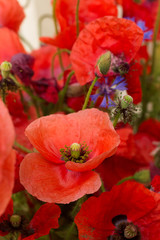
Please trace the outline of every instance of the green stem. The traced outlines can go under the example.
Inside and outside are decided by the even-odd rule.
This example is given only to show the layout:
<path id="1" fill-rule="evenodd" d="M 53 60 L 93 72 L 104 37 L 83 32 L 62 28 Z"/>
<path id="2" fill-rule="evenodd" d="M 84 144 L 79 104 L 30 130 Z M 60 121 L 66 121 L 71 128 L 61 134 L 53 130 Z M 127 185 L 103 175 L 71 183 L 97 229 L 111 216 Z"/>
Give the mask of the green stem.
<path id="1" fill-rule="evenodd" d="M 60 53 L 65 52 L 69 54 L 70 54 L 71 51 L 67 49 L 59 49 L 59 53 L 57 49 L 57 52 L 53 55 L 52 59 L 51 66 L 51 72 L 53 78 L 54 76 L 54 63 L 56 56 Z"/>
<path id="2" fill-rule="evenodd" d="M 60 93 L 59 94 L 59 101 L 58 106 L 61 110 L 62 105 L 64 101 L 64 97 L 65 98 L 68 87 L 70 81 L 72 76 L 74 75 L 74 71 L 71 71 L 70 74 L 69 74 L 64 87 Z"/>
<path id="3" fill-rule="evenodd" d="M 91 93 L 95 84 L 98 79 L 98 77 L 96 76 L 93 81 L 89 89 L 86 97 L 85 100 L 82 110 L 86 109 L 88 104 Z"/>
<path id="4" fill-rule="evenodd" d="M 119 111 L 115 117 L 113 124 L 114 128 L 115 128 L 118 122 L 120 116 L 120 112 Z"/>
<path id="5" fill-rule="evenodd" d="M 53 0 L 53 18 L 56 34 L 57 36 L 58 33 L 58 29 L 56 15 L 56 1 L 58 0 Z M 59 60 L 62 71 L 64 71 L 64 68 L 62 58 L 60 51 L 59 47 L 58 49 L 57 47 L 58 57 L 59 55 Z"/>
<path id="6" fill-rule="evenodd" d="M 17 80 L 15 76 L 11 74 L 9 74 L 9 78 L 13 80 L 18 87 L 24 91 L 30 96 L 35 107 L 37 113 L 37 117 L 40 117 L 40 113 L 38 104 L 37 100 L 39 100 L 39 98 L 33 94 L 33 93 L 31 89 L 26 87 L 23 85 L 18 81 Z"/>
<path id="7" fill-rule="evenodd" d="M 20 144 L 16 141 L 14 142 L 14 146 L 22 150 L 23 152 L 28 153 L 32 153 L 32 151 Z"/>
<path id="8" fill-rule="evenodd" d="M 58 33 L 58 29 L 56 15 L 56 4 L 57 0 L 53 0 L 53 19 L 56 33 L 57 36 Z"/>
<path id="9" fill-rule="evenodd" d="M 151 72 L 153 75 L 155 62 L 156 54 L 156 44 L 157 46 L 156 42 L 159 28 L 160 22 L 160 0 L 158 2 L 158 10 L 156 20 L 154 29 L 153 42 L 153 48 L 152 59 L 152 63 Z"/>
<path id="10" fill-rule="evenodd" d="M 2 94 L 2 99 L 5 105 L 6 99 L 5 101 L 6 95 L 6 93 L 4 89 L 2 87 L 1 96 Z"/>
<path id="11" fill-rule="evenodd" d="M 130 180 L 134 180 L 134 177 L 133 176 L 129 176 L 127 177 L 122 179 L 116 184 L 119 185 L 126 181 Z"/>
<path id="12" fill-rule="evenodd" d="M 101 179 L 101 184 L 102 182 L 101 186 L 101 190 L 102 192 L 106 192 L 106 191 L 103 181 Z"/>
<path id="13" fill-rule="evenodd" d="M 66 235 L 65 240 L 71 240 L 71 237 L 73 230 L 75 226 L 75 222 L 74 221 L 68 230 Z"/>
<path id="14" fill-rule="evenodd" d="M 78 200 L 71 214 L 72 218 L 74 219 L 77 214 L 79 211 L 83 202 L 86 200 L 86 196 L 84 196 Z M 67 232 L 67 234 L 65 240 L 71 240 L 72 233 L 75 226 L 74 220 Z"/>
<path id="15" fill-rule="evenodd" d="M 77 0 L 76 11 L 76 22 L 77 34 L 77 38 L 79 34 L 79 8 L 80 0 Z"/>

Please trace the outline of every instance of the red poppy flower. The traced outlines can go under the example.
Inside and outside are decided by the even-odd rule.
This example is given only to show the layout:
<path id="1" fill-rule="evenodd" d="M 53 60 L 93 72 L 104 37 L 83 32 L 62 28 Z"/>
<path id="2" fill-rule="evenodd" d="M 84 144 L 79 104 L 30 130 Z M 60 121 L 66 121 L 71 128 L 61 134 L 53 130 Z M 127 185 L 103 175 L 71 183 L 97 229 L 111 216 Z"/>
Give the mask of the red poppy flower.
<path id="1" fill-rule="evenodd" d="M 77 200 L 86 194 L 94 193 L 99 189 L 101 182 L 98 174 L 91 170 L 98 166 L 104 159 L 114 154 L 119 143 L 119 137 L 116 133 L 110 121 L 107 113 L 104 113 L 96 109 L 89 109 L 68 115 L 56 114 L 45 117 L 39 118 L 27 127 L 26 134 L 33 145 L 40 153 L 32 153 L 27 155 L 22 162 L 20 168 L 20 180 L 29 193 L 41 200 L 48 202 L 67 203 Z"/>
<path id="2" fill-rule="evenodd" d="M 25 16 L 23 9 L 20 5 L 17 0 L 10 0 L 8 1 L 4 0 L 0 0 L 0 26 L 2 27 L 6 27 L 11 29 L 17 32 L 19 29 L 19 27 Z"/>
<path id="3" fill-rule="evenodd" d="M 87 25 L 81 32 L 74 45 L 72 49 L 71 56 L 71 60 L 72 66 L 76 76 L 78 82 L 82 85 L 92 81 L 95 77 L 95 69 L 97 62 L 101 55 L 109 51 L 111 52 L 111 67 L 110 65 L 109 75 L 116 75 L 113 69 L 118 67 L 118 64 L 124 63 L 124 62 L 128 65 L 135 56 L 139 49 L 141 45 L 143 38 L 143 33 L 141 29 L 133 22 L 129 20 L 116 18 L 117 17 L 104 17 L 92 22 Z"/>
<path id="4" fill-rule="evenodd" d="M 10 61 L 12 56 L 16 54 L 22 52 L 20 53 L 25 53 L 25 51 L 21 43 L 17 34 L 13 31 L 7 28 L 0 28 L 0 59 L 0 63 L 7 60 L 8 61 Z"/>
<path id="5" fill-rule="evenodd" d="M 5 212 L 0 218 L 0 236 L 4 236 L 8 234 L 8 232 L 12 232 L 17 231 L 21 234 L 20 238 L 22 239 L 29 240 L 33 240 L 45 235 L 49 234 L 49 232 L 53 227 L 54 229 L 59 227 L 58 223 L 58 219 L 60 216 L 61 211 L 59 207 L 53 203 L 49 203 L 42 205 L 33 217 L 33 218 L 30 223 L 26 225 L 26 221 L 23 216 L 18 215 L 19 219 L 18 226 L 15 227 L 12 223 L 11 217 L 16 215 L 16 213 L 13 214 L 13 201 L 11 200 Z"/>
<path id="6" fill-rule="evenodd" d="M 4 102 L 0 101 L 0 123 L 1 121 L 0 128 L 0 204 L 0 215 L 3 213 L 11 197 L 14 183 L 14 172 L 15 156 L 15 152 L 12 148 L 14 142 L 15 134 L 13 124 L 7 109 L 3 103 Z"/>
<path id="7" fill-rule="evenodd" d="M 82 206 L 80 211 L 75 218 L 75 222 L 77 225 L 79 233 L 79 240 L 88 239 L 96 240 L 113 239 L 117 239 L 122 240 L 126 239 L 143 240 L 152 240 L 156 238 L 156 236 L 160 236 L 160 195 L 153 192 L 147 189 L 142 185 L 138 183 L 129 181 L 122 184 L 114 187 L 110 192 L 102 193 L 99 198 L 93 197 L 89 198 Z"/>
<path id="8" fill-rule="evenodd" d="M 117 16 L 117 8 L 114 0 L 98 0 L 94 1 L 90 0 L 82 0 L 80 1 L 79 10 L 79 21 L 85 24 L 86 24 L 98 18 L 105 16 Z M 56 4 L 56 15 L 59 22 L 62 30 L 66 28 L 66 26 L 70 25 L 74 25 L 76 21 L 76 17 L 75 15 L 76 11 L 76 7 L 77 1 L 75 0 L 69 0 L 71 1 L 65 0 L 58 0 Z"/>
<path id="9" fill-rule="evenodd" d="M 150 163 L 154 162 L 153 161 L 153 156 L 151 156 L 151 152 L 153 151 L 154 147 L 153 142 L 156 138 L 152 137 L 145 132 L 138 132 L 137 134 L 133 134 L 133 130 L 129 127 L 125 127 L 127 128 L 122 128 L 116 131 L 118 132 L 121 141 L 119 146 L 115 155 L 107 159 L 100 165 L 98 167 L 96 170 L 100 175 L 107 189 L 110 189 L 122 179 L 126 177 L 134 175 L 135 172 L 145 169 L 150 169 Z"/>

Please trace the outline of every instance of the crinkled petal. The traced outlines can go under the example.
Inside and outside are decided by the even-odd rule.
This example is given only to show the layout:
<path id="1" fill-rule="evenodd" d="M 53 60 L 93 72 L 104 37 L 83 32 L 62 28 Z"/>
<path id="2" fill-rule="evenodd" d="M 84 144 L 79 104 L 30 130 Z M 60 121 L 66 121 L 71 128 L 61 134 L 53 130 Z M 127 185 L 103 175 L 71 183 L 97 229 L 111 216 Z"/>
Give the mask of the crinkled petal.
<path id="1" fill-rule="evenodd" d="M 58 165 L 48 161 L 43 158 L 41 154 L 35 153 L 31 153 L 26 156 L 22 162 L 20 168 L 20 180 L 28 192 L 32 195 L 45 202 L 63 203 L 64 204 L 74 201 L 80 198 L 86 194 L 90 194 L 95 192 L 99 189 L 101 185 L 101 181 L 99 176 L 95 171 L 90 171 L 83 173 L 79 173 L 67 170 L 64 164 Z"/>
<path id="2" fill-rule="evenodd" d="M 123 57 L 123 61 L 130 62 L 134 57 L 138 51 L 142 43 L 143 39 L 143 31 L 133 22 L 129 20 L 113 17 L 109 17 L 105 16 L 107 17 L 100 18 L 88 24 L 80 33 L 78 38 L 73 46 L 71 54 L 71 59 L 73 70 L 75 70 L 75 74 L 78 82 L 83 85 L 91 81 L 95 78 L 95 67 L 100 56 L 107 51 L 111 51 L 111 52 L 118 57 Z"/>

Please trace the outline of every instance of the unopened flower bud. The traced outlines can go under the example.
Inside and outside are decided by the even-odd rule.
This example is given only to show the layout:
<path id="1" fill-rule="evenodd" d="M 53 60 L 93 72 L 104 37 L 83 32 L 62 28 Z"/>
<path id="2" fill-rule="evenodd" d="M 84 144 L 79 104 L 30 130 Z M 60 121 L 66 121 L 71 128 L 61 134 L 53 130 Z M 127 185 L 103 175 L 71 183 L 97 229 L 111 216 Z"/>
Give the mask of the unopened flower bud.
<path id="1" fill-rule="evenodd" d="M 3 78 L 4 79 L 8 78 L 11 70 L 12 68 L 12 64 L 9 62 L 5 61 L 1 63 L 3 64 L 0 65 L 1 74 Z"/>
<path id="2" fill-rule="evenodd" d="M 133 103 L 133 98 L 129 95 L 125 95 L 121 101 L 121 107 L 124 109 L 126 109 L 129 105 Z"/>
<path id="3" fill-rule="evenodd" d="M 20 226 L 21 222 L 21 216 L 15 214 L 10 217 L 10 221 L 11 225 L 15 228 L 18 228 Z"/>
<path id="4" fill-rule="evenodd" d="M 106 75 L 110 67 L 111 63 L 111 52 L 109 51 L 108 50 L 105 54 L 101 55 L 98 61 L 98 68 L 101 74 Z"/>
<path id="5" fill-rule="evenodd" d="M 70 147 L 71 151 L 71 156 L 74 158 L 78 159 L 80 155 L 81 149 L 81 145 L 77 143 L 73 143 Z"/>
<path id="6" fill-rule="evenodd" d="M 133 179 L 138 182 L 142 183 L 147 184 L 149 183 L 151 179 L 150 176 L 150 171 L 148 170 L 142 170 L 137 172 L 133 175 Z"/>

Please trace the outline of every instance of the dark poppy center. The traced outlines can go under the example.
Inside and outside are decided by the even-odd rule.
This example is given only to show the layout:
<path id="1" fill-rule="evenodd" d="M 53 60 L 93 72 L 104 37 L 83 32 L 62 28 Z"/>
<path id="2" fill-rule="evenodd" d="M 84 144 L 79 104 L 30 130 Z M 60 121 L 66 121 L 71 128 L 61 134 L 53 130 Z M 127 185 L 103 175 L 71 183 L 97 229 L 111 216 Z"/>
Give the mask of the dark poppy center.
<path id="1" fill-rule="evenodd" d="M 118 215 L 112 219 L 112 223 L 115 225 L 115 229 L 112 235 L 108 237 L 108 240 L 140 240 L 141 238 L 140 232 L 138 227 L 134 224 L 131 222 L 127 220 L 127 216 L 125 215 Z"/>
<path id="2" fill-rule="evenodd" d="M 60 150 L 61 155 L 61 159 L 65 161 L 65 162 L 70 161 L 78 163 L 84 163 L 89 157 L 89 153 L 90 155 L 91 150 L 88 150 L 88 146 L 86 144 L 82 144 L 74 143 L 70 146 L 65 146 L 65 148 L 61 149 Z"/>

